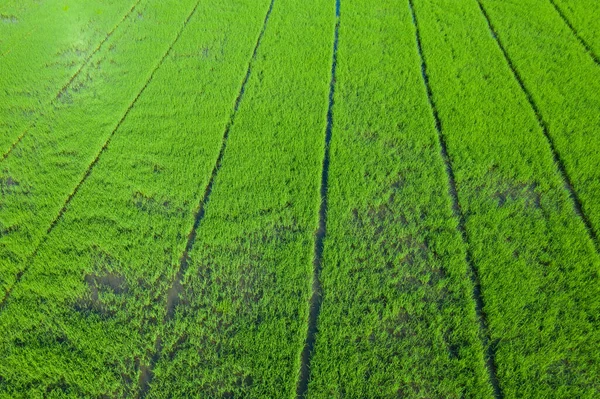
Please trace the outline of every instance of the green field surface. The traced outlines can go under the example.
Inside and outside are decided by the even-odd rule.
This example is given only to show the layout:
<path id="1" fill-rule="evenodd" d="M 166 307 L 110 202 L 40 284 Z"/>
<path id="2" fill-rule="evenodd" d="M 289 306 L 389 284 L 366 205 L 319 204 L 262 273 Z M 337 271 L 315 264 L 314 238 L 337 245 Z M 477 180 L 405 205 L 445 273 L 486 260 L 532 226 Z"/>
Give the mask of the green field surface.
<path id="1" fill-rule="evenodd" d="M 600 24 L 597 23 L 600 16 L 600 3 L 593 0 L 552 0 L 551 2 L 557 12 L 576 37 L 594 60 L 600 65 Z"/>
<path id="2" fill-rule="evenodd" d="M 600 398 L 600 3 L 593 0 L 137 0 L 0 0 L 0 398 L 344 398 L 479 399 Z"/>
<path id="3" fill-rule="evenodd" d="M 42 114 L 49 112 L 53 104 L 70 87 L 73 80 L 82 72 L 82 68 L 89 63 L 92 56 L 99 51 L 105 42 L 128 16 L 133 13 L 138 1 L 104 1 L 93 7 L 81 3 L 47 0 L 43 2 L 26 1 L 10 2 L 0 7 L 0 59 L 3 69 L 11 70 L 10 74 L 0 74 L 0 152 L 5 159 L 14 146 L 32 126 Z"/>

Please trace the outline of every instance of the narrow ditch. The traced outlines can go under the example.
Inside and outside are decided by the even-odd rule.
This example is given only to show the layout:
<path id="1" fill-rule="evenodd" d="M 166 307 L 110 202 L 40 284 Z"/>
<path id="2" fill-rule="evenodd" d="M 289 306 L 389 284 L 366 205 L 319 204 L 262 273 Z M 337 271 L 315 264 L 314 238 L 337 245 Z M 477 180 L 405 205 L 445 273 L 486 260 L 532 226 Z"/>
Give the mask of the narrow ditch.
<path id="1" fill-rule="evenodd" d="M 336 22 L 334 30 L 333 51 L 326 126 L 325 135 L 325 141 L 320 190 L 321 203 L 319 210 L 319 218 L 318 227 L 315 233 L 312 285 L 312 295 L 310 299 L 307 327 L 307 334 L 301 358 L 299 377 L 297 387 L 297 399 L 306 398 L 310 376 L 310 366 L 318 329 L 317 325 L 322 303 L 322 289 L 320 279 L 323 262 L 324 241 L 326 234 L 326 218 L 328 199 L 328 187 L 330 156 L 330 144 L 332 136 L 333 120 L 333 111 L 336 79 L 337 55 L 339 35 L 341 0 L 335 0 L 335 12 Z"/>
<path id="2" fill-rule="evenodd" d="M 106 140 L 94 159 L 89 165 L 84 175 L 74 189 L 69 195 L 63 205 L 56 217 L 52 221 L 46 231 L 46 234 L 38 244 L 32 254 L 27 257 L 25 268 L 18 272 L 15 281 L 7 291 L 5 296 L 0 303 L 0 311 L 3 309 L 14 288 L 20 281 L 29 268 L 33 261 L 37 256 L 39 250 L 47 240 L 49 236 L 63 216 L 74 197 L 90 175 L 104 152 L 108 147 L 112 139 L 132 109 L 152 80 L 156 72 L 170 53 L 173 47 L 180 37 L 197 8 L 199 4 L 199 0 L 185 21 L 184 24 L 171 44 L 158 63 L 156 64 L 144 85 L 130 104 L 121 118 Z"/>
<path id="3" fill-rule="evenodd" d="M 600 65 L 600 59 L 595 53 L 591 47 L 583 38 L 578 31 L 572 24 L 563 12 L 562 10 L 557 4 L 555 0 L 549 0 L 552 5 L 561 18 L 579 42 L 594 61 L 596 64 Z"/>
<path id="4" fill-rule="evenodd" d="M 459 230 L 466 248 L 466 261 L 468 265 L 469 275 L 473 285 L 473 296 L 475 303 L 476 314 L 479 321 L 480 338 L 482 342 L 483 347 L 486 352 L 486 366 L 489 376 L 489 380 L 494 392 L 495 399 L 503 399 L 503 394 L 496 374 L 495 347 L 491 343 L 486 314 L 484 311 L 484 302 L 478 270 L 475 266 L 470 250 L 468 237 L 465 227 L 465 218 L 460 205 L 457 190 L 455 176 L 450 158 L 448 154 L 446 141 L 443 132 L 442 126 L 437 107 L 434 100 L 427 70 L 427 66 L 422 47 L 420 30 L 414 7 L 413 0 L 408 0 L 410 10 L 415 31 L 417 48 L 421 61 L 421 71 L 423 80 L 426 88 L 429 104 L 433 114 L 442 156 L 448 178 L 449 188 L 449 193 L 452 200 L 452 205 L 455 216 L 458 220 L 458 230 Z"/>
<path id="5" fill-rule="evenodd" d="M 549 128 L 533 98 L 532 94 L 527 88 L 522 77 L 513 63 L 497 33 L 497 32 L 481 0 L 476 0 L 483 15 L 486 21 L 490 32 L 502 53 L 515 79 L 518 83 L 521 89 L 525 94 L 528 101 L 536 116 L 538 124 L 541 128 L 546 139 L 552 154 L 553 160 L 560 174 L 566 189 L 573 203 L 574 210 L 583 223 L 593 243 L 598 254 L 600 254 L 600 242 L 592 226 L 591 222 L 583 210 L 582 203 L 577 193 L 567 172 L 565 165 L 556 148 L 555 143 L 549 132 Z"/>
<path id="6" fill-rule="evenodd" d="M 180 266 L 173 281 L 167 293 L 167 299 L 165 316 L 163 320 L 163 326 L 172 320 L 175 314 L 175 309 L 178 304 L 179 299 L 179 295 L 183 290 L 182 281 L 190 262 L 189 254 L 192 249 L 196 239 L 198 229 L 205 215 L 205 210 L 210 198 L 214 185 L 215 180 L 221 168 L 230 132 L 243 97 L 252 71 L 252 66 L 256 58 L 259 47 L 264 35 L 275 1 L 271 0 L 270 4 L 265 17 L 262 28 L 257 39 L 252 55 L 248 64 L 247 70 L 236 98 L 230 118 L 224 130 L 221 147 L 216 161 L 212 170 L 210 178 L 198 207 L 195 213 L 194 224 L 188 236 L 186 246 L 180 260 Z M 160 358 L 162 351 L 162 338 L 159 334 L 154 344 L 154 350 L 148 365 L 143 365 L 140 367 L 139 388 L 138 398 L 144 398 L 149 391 L 154 375 L 154 368 Z"/>

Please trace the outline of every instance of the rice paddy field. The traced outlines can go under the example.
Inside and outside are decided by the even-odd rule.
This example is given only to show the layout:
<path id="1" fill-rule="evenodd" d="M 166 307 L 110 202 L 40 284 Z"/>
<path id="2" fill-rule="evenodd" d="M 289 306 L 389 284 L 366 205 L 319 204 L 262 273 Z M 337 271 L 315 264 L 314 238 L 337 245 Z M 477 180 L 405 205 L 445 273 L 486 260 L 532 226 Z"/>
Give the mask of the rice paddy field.
<path id="1" fill-rule="evenodd" d="M 487 398 L 600 398 L 600 1 L 591 0 L 0 0 L 0 399 L 8 398 Z"/>

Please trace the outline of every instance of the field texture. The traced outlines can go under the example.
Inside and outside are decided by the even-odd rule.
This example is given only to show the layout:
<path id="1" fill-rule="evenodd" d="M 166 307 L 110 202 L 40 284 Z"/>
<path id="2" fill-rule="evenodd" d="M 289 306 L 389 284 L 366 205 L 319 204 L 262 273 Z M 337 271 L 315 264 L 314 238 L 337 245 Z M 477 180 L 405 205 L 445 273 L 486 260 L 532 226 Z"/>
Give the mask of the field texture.
<path id="1" fill-rule="evenodd" d="M 0 0 L 0 398 L 486 398 L 600 398 L 600 3 L 592 0 L 135 0 Z"/>

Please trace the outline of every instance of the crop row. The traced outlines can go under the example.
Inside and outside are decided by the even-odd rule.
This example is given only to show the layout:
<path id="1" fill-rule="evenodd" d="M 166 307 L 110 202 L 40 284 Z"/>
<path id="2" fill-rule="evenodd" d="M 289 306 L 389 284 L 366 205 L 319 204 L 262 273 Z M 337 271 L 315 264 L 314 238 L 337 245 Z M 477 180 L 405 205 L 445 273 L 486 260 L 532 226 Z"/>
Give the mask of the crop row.
<path id="1" fill-rule="evenodd" d="M 186 245 L 180 260 L 179 268 L 166 293 L 166 304 L 163 325 L 172 322 L 176 308 L 180 302 L 180 295 L 183 289 L 182 281 L 190 263 L 190 253 L 195 243 L 199 227 L 206 213 L 206 207 L 210 199 L 216 178 L 222 165 L 230 133 L 239 108 L 244 97 L 246 87 L 250 78 L 253 66 L 273 8 L 274 0 L 271 1 L 264 20 L 263 25 L 256 42 L 245 74 L 233 106 L 230 118 L 224 128 L 220 150 L 205 188 L 204 193 L 195 212 L 193 226 L 187 237 Z M 163 339 L 162 334 L 170 335 L 170 330 L 165 330 L 158 334 L 155 340 L 154 352 L 149 359 L 149 363 L 141 368 L 140 383 L 140 396 L 144 397 L 148 394 L 154 375 L 154 367 L 163 354 Z"/>
<path id="2" fill-rule="evenodd" d="M 322 166 L 335 20 L 335 3 L 329 0 L 302 2 L 291 0 L 276 0 L 241 104 L 231 130 L 222 166 L 218 174 L 190 255 L 190 262 L 182 284 L 180 306 L 176 308 L 175 317 L 165 327 L 163 355 L 156 365 L 154 384 L 149 397 L 186 397 L 196 395 L 203 397 L 289 397 L 295 395 L 302 351 L 306 337 L 313 260 L 314 232 L 318 228 L 319 186 Z"/>
<path id="3" fill-rule="evenodd" d="M 491 397 L 492 389 L 486 369 L 466 260 L 466 250 L 453 212 L 448 175 L 421 71 L 421 63 L 408 2 L 382 1 L 375 5 L 365 0 L 343 0 L 341 6 L 337 85 L 333 115 L 334 125 L 331 149 L 329 200 L 322 278 L 323 301 L 308 393 L 309 398 L 354 397 L 462 397 Z"/>
<path id="4" fill-rule="evenodd" d="M 505 49 L 508 58 L 518 72 L 538 109 L 539 113 L 581 203 L 584 217 L 589 221 L 590 229 L 600 251 L 600 202 L 596 200 L 600 187 L 600 142 L 597 138 L 597 127 L 600 123 L 600 98 L 597 94 L 600 90 L 600 68 L 588 54 L 571 30 L 549 2 L 541 0 L 529 0 L 516 4 L 490 4 L 486 1 L 481 2 L 491 24 L 497 32 L 499 42 Z M 532 12 L 530 7 L 535 7 L 536 13 Z"/>
<path id="5" fill-rule="evenodd" d="M 22 13 L 23 18 L 19 18 L 17 13 L 10 33 L 3 42 L 0 51 L 3 72 L 0 76 L 0 155 L 5 157 L 13 144 L 22 136 L 41 114 L 48 111 L 60 90 L 89 60 L 113 29 L 118 26 L 120 21 L 131 13 L 133 5 L 140 1 L 122 2 L 111 0 L 97 7 L 76 3 L 66 7 L 63 2 L 51 1 L 33 6 L 34 2 L 22 2 L 25 9 Z M 12 11 L 6 10 L 7 15 L 13 15 Z"/>
<path id="6" fill-rule="evenodd" d="M 169 34 L 157 22 L 181 31 L 181 35 L 115 133 L 93 169 L 32 261 L 28 271 L 13 291 L 0 315 L 1 330 L 8 332 L 0 343 L 3 361 L 0 367 L 0 394 L 7 396 L 47 394 L 74 397 L 122 396 L 135 397 L 144 383 L 144 371 L 149 366 L 157 337 L 165 334 L 164 325 L 168 289 L 176 275 L 199 200 L 204 192 L 222 142 L 222 136 L 267 8 L 268 2 L 185 3 L 166 2 L 153 5 L 153 11 L 143 19 L 153 26 L 144 27 L 144 37 L 155 37 L 156 54 L 164 51 L 162 34 L 173 40 L 176 32 Z M 126 30 L 125 36 L 117 35 L 115 54 L 130 43 L 136 43 L 134 31 Z M 149 48 L 138 48 L 147 53 L 153 54 Z M 187 26 L 181 25 L 189 14 Z"/>
<path id="7" fill-rule="evenodd" d="M 484 304 L 500 387 L 506 397 L 551 397 L 558 389 L 561 396 L 586 397 L 598 392 L 588 365 L 598 364 L 598 355 L 588 349 L 599 344 L 598 322 L 595 317 L 599 306 L 598 269 L 600 261 L 592 239 L 570 196 L 559 164 L 529 97 L 522 89 L 514 66 L 496 40 L 503 30 L 492 30 L 477 1 L 457 2 L 442 0 L 432 4 L 422 0 L 415 0 L 416 15 L 421 22 L 423 46 L 435 103 L 439 111 L 441 129 L 447 140 L 449 156 L 455 171 L 459 203 L 464 217 L 471 258 L 480 278 Z M 509 25 L 518 32 L 525 29 L 525 21 L 533 23 L 536 30 L 552 29 L 572 34 L 547 3 L 556 18 L 553 25 L 538 23 L 535 18 L 522 15 L 517 19 L 515 10 L 526 6 L 508 5 L 495 15 L 502 20 L 513 19 Z M 518 45 L 521 54 L 537 54 L 543 40 L 539 33 L 529 32 L 531 42 Z M 571 139 L 573 147 L 557 146 L 561 156 L 573 158 L 577 141 L 584 142 L 585 134 Z M 529 64 L 539 78 L 541 66 L 560 56 L 546 54 L 545 59 Z M 594 182 L 584 186 L 576 183 L 574 187 L 583 198 L 586 190 L 593 190 Z M 582 49 L 578 48 L 584 70 L 593 63 Z M 588 115 L 572 115 L 578 122 L 589 120 Z M 594 156 L 581 155 L 581 161 L 593 162 Z M 587 211 L 598 201 L 588 201 Z M 572 167 L 566 170 L 574 177 Z M 597 172 L 587 167 L 588 174 Z"/>
<path id="8" fill-rule="evenodd" d="M 600 27 L 598 23 L 598 17 L 600 14 L 600 3 L 593 0 L 549 0 L 564 21 L 599 66 L 600 64 Z"/>
<path id="9" fill-rule="evenodd" d="M 168 3 L 162 2 L 159 7 L 152 1 L 146 1 L 139 5 L 136 15 L 129 17 L 90 61 L 73 82 L 46 111 L 10 154 L 1 164 L 0 177 L 0 216 L 2 232 L 0 239 L 0 253 L 3 263 L 0 273 L 0 286 L 2 290 L 2 299 L 20 273 L 29 263 L 29 258 L 63 210 L 65 202 L 88 173 L 88 167 L 98 155 L 147 82 L 153 70 L 174 39 L 186 15 L 185 4 L 192 4 L 190 0 L 171 10 Z"/>

